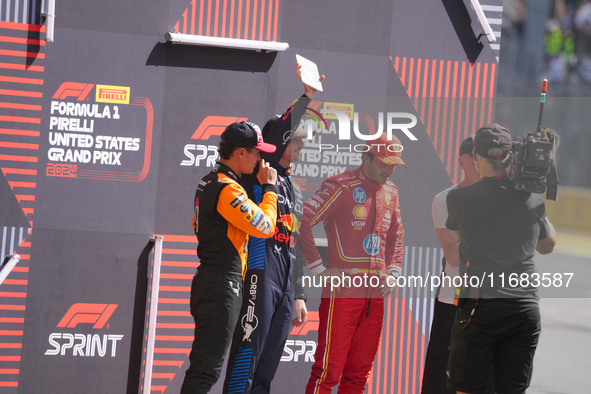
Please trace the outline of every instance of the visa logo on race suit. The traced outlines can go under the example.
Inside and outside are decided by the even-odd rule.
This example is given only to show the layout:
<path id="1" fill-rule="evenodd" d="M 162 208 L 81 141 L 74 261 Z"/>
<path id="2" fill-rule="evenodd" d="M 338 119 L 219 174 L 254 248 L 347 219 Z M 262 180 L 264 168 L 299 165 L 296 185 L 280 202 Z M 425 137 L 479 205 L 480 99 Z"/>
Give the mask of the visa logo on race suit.
<path id="1" fill-rule="evenodd" d="M 195 144 L 191 143 L 184 146 L 184 154 L 186 159 L 182 160 L 180 166 L 200 166 L 213 167 L 219 158 L 218 149 L 218 145 L 202 144 Z M 220 136 L 228 125 L 235 122 L 246 121 L 249 119 L 245 117 L 215 116 L 207 116 L 200 124 L 191 137 L 191 139 L 207 141 L 214 136 Z"/>
<path id="2" fill-rule="evenodd" d="M 74 332 L 54 332 L 49 335 L 48 340 L 50 347 L 44 354 L 47 356 L 63 356 L 104 357 L 108 354 L 111 357 L 116 357 L 118 342 L 122 340 L 125 335 L 113 334 L 105 334 Z M 108 321 L 118 306 L 118 304 L 103 304 L 77 303 L 72 305 L 59 322 L 56 327 L 59 328 L 66 328 L 77 329 L 81 331 L 88 329 L 88 325 L 92 324 L 91 330 L 100 330 L 110 327 Z"/>

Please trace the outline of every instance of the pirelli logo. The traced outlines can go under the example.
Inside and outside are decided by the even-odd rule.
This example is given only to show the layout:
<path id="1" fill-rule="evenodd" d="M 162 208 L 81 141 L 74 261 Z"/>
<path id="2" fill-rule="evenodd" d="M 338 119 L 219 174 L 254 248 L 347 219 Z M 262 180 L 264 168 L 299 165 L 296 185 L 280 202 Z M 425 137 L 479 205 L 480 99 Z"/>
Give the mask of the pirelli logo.
<path id="1" fill-rule="evenodd" d="M 130 96 L 130 87 L 114 86 L 106 85 L 102 85 L 96 84 L 96 102 L 114 103 L 121 104 L 129 104 Z"/>
<path id="2" fill-rule="evenodd" d="M 342 111 L 348 116 L 351 121 L 353 120 L 354 110 L 354 104 L 328 102 L 324 102 L 324 110 L 332 110 L 334 109 Z M 323 115 L 325 119 L 338 119 L 335 115 L 328 113 Z"/>

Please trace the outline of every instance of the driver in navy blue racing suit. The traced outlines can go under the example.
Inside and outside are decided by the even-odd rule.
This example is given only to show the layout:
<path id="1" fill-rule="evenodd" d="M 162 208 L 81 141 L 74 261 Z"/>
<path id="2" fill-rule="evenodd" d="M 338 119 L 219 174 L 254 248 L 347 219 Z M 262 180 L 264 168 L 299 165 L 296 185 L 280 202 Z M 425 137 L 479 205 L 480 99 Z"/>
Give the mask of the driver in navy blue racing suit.
<path id="1" fill-rule="evenodd" d="M 260 156 L 277 170 L 276 192 L 278 196 L 276 229 L 273 237 L 266 239 L 250 237 L 246 276 L 244 280 L 244 297 L 242 307 L 232 341 L 224 385 L 224 393 L 269 393 L 271 384 L 283 353 L 283 349 L 292 325 L 300 325 L 305 323 L 307 312 L 305 305 L 306 296 L 301 287 L 296 288 L 295 301 L 296 318 L 292 320 L 294 313 L 294 296 L 292 292 L 292 273 L 294 269 L 295 240 L 303 210 L 303 196 L 290 175 L 290 162 L 299 160 L 300 152 L 304 145 L 305 134 L 302 129 L 292 136 L 316 91 L 312 88 L 304 84 L 305 93 L 297 100 L 280 116 L 276 116 L 269 120 L 263 129 L 264 142 L 277 146 L 275 153 Z M 243 176 L 239 181 L 253 201 L 259 201 L 262 196 L 262 189 L 255 172 L 251 175 Z M 298 63 L 295 74 L 301 79 L 301 68 Z"/>

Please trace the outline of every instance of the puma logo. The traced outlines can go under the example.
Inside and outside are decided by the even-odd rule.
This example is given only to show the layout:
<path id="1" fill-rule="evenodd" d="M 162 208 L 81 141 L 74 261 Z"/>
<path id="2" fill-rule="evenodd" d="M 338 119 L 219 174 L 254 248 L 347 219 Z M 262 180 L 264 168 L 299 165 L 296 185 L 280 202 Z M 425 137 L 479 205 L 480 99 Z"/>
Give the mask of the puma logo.
<path id="1" fill-rule="evenodd" d="M 235 294 L 239 297 L 239 287 L 237 283 L 236 287 L 234 287 L 234 283 L 233 281 L 229 281 L 229 283 L 230 287 Z"/>

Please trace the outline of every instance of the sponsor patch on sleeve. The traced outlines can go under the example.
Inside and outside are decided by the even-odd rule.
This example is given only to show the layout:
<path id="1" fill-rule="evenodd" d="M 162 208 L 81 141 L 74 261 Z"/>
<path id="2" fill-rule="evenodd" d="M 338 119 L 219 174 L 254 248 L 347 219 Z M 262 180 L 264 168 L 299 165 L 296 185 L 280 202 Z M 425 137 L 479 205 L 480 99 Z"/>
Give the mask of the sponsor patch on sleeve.
<path id="1" fill-rule="evenodd" d="M 199 208 L 197 205 L 195 212 L 195 214 L 193 220 L 193 226 L 195 234 L 197 234 L 198 233 L 199 223 L 198 219 L 199 215 Z"/>
<path id="2" fill-rule="evenodd" d="M 315 209 L 319 209 L 321 205 L 318 201 L 312 199 L 308 199 L 305 203 L 307 205 Z"/>
<path id="3" fill-rule="evenodd" d="M 255 211 L 255 209 L 251 207 L 250 211 L 246 213 L 245 218 L 246 220 L 250 221 L 254 215 Z"/>
<path id="4" fill-rule="evenodd" d="M 249 202 L 247 201 L 245 201 L 241 203 L 240 207 L 240 211 L 244 213 L 248 212 L 250 210 L 251 206 Z"/>
<path id="5" fill-rule="evenodd" d="M 264 217 L 257 226 L 256 229 L 268 235 L 270 232 L 271 227 L 272 225 L 270 221 L 267 217 Z"/>
<path id="6" fill-rule="evenodd" d="M 250 221 L 251 225 L 252 225 L 256 227 L 261 220 L 264 215 L 263 215 L 262 211 L 259 210 L 255 215 L 251 222 Z"/>
<path id="7" fill-rule="evenodd" d="M 236 197 L 231 203 L 231 205 L 234 209 L 235 208 L 240 204 L 246 199 L 246 197 L 244 193 L 242 193 Z"/>

